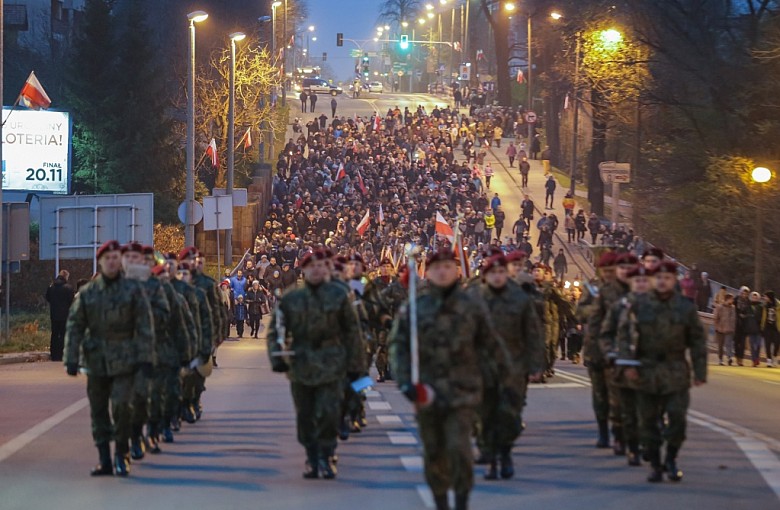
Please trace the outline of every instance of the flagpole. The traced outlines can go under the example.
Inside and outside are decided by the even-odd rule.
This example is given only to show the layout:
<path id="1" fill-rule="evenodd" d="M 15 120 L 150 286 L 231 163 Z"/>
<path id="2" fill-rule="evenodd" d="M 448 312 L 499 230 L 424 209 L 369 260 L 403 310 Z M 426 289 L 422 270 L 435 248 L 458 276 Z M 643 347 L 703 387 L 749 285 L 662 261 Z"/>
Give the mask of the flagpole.
<path id="1" fill-rule="evenodd" d="M 3 70 L 4 64 L 4 48 L 3 44 L 4 36 L 4 1 L 0 0 L 0 98 L 3 98 L 3 86 L 4 74 Z M 5 234 L 2 229 L 3 221 L 2 206 L 3 202 L 2 183 L 0 180 L 0 253 L 3 253 L 3 237 Z M 4 166 L 3 154 L 2 149 L 3 144 L 0 142 L 0 166 Z M 5 121 L 0 124 L 0 140 L 3 139 L 2 131 Z M 10 331 L 10 317 L 6 317 L 7 325 L 6 331 Z M 2 269 L 0 266 L 0 282 L 2 282 Z M 4 341 L 7 342 L 9 339 L 7 334 Z M 15 102 L 14 109 L 17 104 Z M 6 293 L 9 290 L 5 289 Z M 2 115 L 0 112 L 0 119 Z"/>

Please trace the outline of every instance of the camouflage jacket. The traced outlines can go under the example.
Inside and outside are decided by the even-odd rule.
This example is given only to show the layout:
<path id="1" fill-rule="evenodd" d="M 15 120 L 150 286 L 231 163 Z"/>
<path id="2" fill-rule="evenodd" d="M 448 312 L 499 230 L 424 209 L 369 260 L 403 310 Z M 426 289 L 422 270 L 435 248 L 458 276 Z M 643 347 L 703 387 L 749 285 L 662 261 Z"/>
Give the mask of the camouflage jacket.
<path id="1" fill-rule="evenodd" d="M 504 384 L 511 375 L 511 363 L 505 343 L 498 335 L 484 301 L 478 296 L 468 293 L 457 284 L 453 289 L 442 289 L 431 285 L 417 294 L 417 316 L 420 362 L 420 381 L 434 388 L 436 405 L 445 408 L 476 407 L 481 403 L 485 382 L 491 384 L 495 381 Z M 410 324 L 407 303 L 401 307 L 390 335 L 390 353 L 395 374 L 399 387 L 411 384 Z"/>
<path id="2" fill-rule="evenodd" d="M 388 318 L 392 320 L 396 315 L 403 303 L 408 297 L 408 291 L 399 280 L 395 280 L 387 287 L 381 291 L 380 296 L 382 320 L 384 322 Z"/>
<path id="3" fill-rule="evenodd" d="M 192 359 L 191 346 L 196 335 L 194 321 L 184 297 L 178 294 L 171 283 L 165 281 L 161 283 L 171 309 L 170 318 L 167 325 L 166 333 L 163 337 L 157 336 L 157 344 L 158 364 L 169 368 L 184 366 Z"/>
<path id="4" fill-rule="evenodd" d="M 361 373 L 365 371 L 365 357 L 358 327 L 358 320 L 350 296 L 340 283 L 326 282 L 316 287 L 306 284 L 283 295 L 277 304 L 284 326 L 278 325 L 279 315 L 276 310 L 272 313 L 267 338 L 268 353 L 273 365 L 281 361 L 272 354 L 285 349 L 294 351 L 295 355 L 290 357 L 288 377 L 291 381 L 310 386 L 315 386 L 344 379 L 347 373 Z M 284 327 L 285 347 L 278 344 L 279 327 Z"/>
<path id="5" fill-rule="evenodd" d="M 168 339 L 167 331 L 169 322 L 171 318 L 171 307 L 166 294 L 159 279 L 151 275 L 149 278 L 141 282 L 150 304 L 152 310 L 155 335 L 155 361 L 159 364 L 161 350 Z"/>
<path id="6" fill-rule="evenodd" d="M 192 358 L 199 356 L 205 360 L 211 353 L 212 344 L 211 341 L 211 330 L 212 324 L 206 296 L 203 290 L 185 282 L 180 280 L 172 280 L 172 284 L 177 292 L 185 298 L 195 325 L 197 335 L 191 337 L 190 353 Z"/>
<path id="7" fill-rule="evenodd" d="M 518 284 L 511 280 L 504 289 L 498 290 L 491 288 L 488 284 L 483 284 L 471 291 L 478 293 L 486 303 L 497 332 L 504 341 L 511 355 L 512 367 L 518 376 L 524 377 L 529 374 L 541 372 L 545 365 L 544 352 L 545 344 L 541 324 L 532 299 Z"/>
<path id="8" fill-rule="evenodd" d="M 109 280 L 100 275 L 81 288 L 70 310 L 67 322 L 64 355 L 64 363 L 79 363 L 83 354 L 81 365 L 87 368 L 91 376 L 114 376 L 134 373 L 139 363 L 154 363 L 154 336 L 152 310 L 141 283 L 121 276 L 113 280 Z"/>
<path id="9" fill-rule="evenodd" d="M 617 367 L 636 366 L 640 376 L 633 386 L 641 392 L 663 395 L 690 388 L 691 368 L 686 357 L 686 351 L 690 352 L 694 375 L 697 380 L 706 381 L 707 363 L 707 348 L 704 330 L 700 321 L 696 305 L 675 292 L 668 300 L 660 300 L 654 292 L 638 298 L 631 296 L 622 307 L 617 308 L 620 312 L 616 327 Z"/>
<path id="10" fill-rule="evenodd" d="M 583 356 L 585 364 L 597 368 L 602 368 L 606 366 L 606 353 L 602 351 L 599 342 L 601 326 L 608 312 L 630 289 L 624 284 L 616 280 L 600 286 L 596 284 L 589 284 L 595 292 L 584 294 L 581 299 L 584 316 L 587 326 L 583 343 Z"/>
<path id="11" fill-rule="evenodd" d="M 200 272 L 192 272 L 192 284 L 203 291 L 206 295 L 208 308 L 210 312 L 211 332 L 209 339 L 211 345 L 218 346 L 224 339 L 223 334 L 224 326 L 229 320 L 227 312 L 223 307 L 215 280 L 208 276 Z"/>
<path id="12" fill-rule="evenodd" d="M 393 283 L 393 280 L 386 282 L 380 277 L 376 277 L 369 282 L 366 286 L 363 300 L 368 316 L 370 325 L 375 331 L 382 329 L 383 314 L 382 313 L 383 308 L 381 294 L 386 289 Z"/>

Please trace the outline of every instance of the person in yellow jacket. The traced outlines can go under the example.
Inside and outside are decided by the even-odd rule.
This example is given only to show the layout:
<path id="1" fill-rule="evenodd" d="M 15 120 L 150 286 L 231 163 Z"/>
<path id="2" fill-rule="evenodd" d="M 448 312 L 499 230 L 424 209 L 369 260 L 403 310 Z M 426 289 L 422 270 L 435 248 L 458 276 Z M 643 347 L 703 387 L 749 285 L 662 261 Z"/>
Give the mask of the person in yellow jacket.
<path id="1" fill-rule="evenodd" d="M 496 223 L 496 218 L 492 209 L 487 209 L 484 218 L 485 225 L 484 238 L 485 242 L 489 243 L 492 239 L 492 234 L 494 230 Z"/>
<path id="2" fill-rule="evenodd" d="M 499 126 L 495 126 L 493 130 L 493 139 L 497 147 L 500 148 L 501 146 L 501 141 L 503 134 L 503 129 Z"/>

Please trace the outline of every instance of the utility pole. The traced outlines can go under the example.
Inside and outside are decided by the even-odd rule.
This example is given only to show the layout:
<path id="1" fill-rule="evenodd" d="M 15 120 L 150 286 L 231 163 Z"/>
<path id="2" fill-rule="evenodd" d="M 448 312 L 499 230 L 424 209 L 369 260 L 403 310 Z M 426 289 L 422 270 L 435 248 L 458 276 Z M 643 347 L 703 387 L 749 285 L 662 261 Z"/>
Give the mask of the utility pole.
<path id="1" fill-rule="evenodd" d="M 576 38 L 575 65 L 574 87 L 573 96 L 573 119 L 572 134 L 571 153 L 570 176 L 570 192 L 573 198 L 575 195 L 575 182 L 577 162 L 578 127 L 579 125 L 579 71 L 581 46 L 581 34 L 577 31 Z"/>

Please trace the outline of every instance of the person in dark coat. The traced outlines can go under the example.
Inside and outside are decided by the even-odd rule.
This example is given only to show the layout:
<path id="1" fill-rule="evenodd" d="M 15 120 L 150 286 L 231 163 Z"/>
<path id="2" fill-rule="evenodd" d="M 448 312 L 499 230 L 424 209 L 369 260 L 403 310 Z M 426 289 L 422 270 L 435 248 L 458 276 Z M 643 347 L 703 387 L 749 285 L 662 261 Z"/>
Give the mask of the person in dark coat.
<path id="1" fill-rule="evenodd" d="M 62 361 L 67 320 L 70 307 L 74 300 L 75 291 L 69 283 L 68 285 L 69 273 L 67 270 L 62 270 L 48 288 L 45 297 L 50 306 L 51 332 L 50 349 L 51 361 Z"/>

